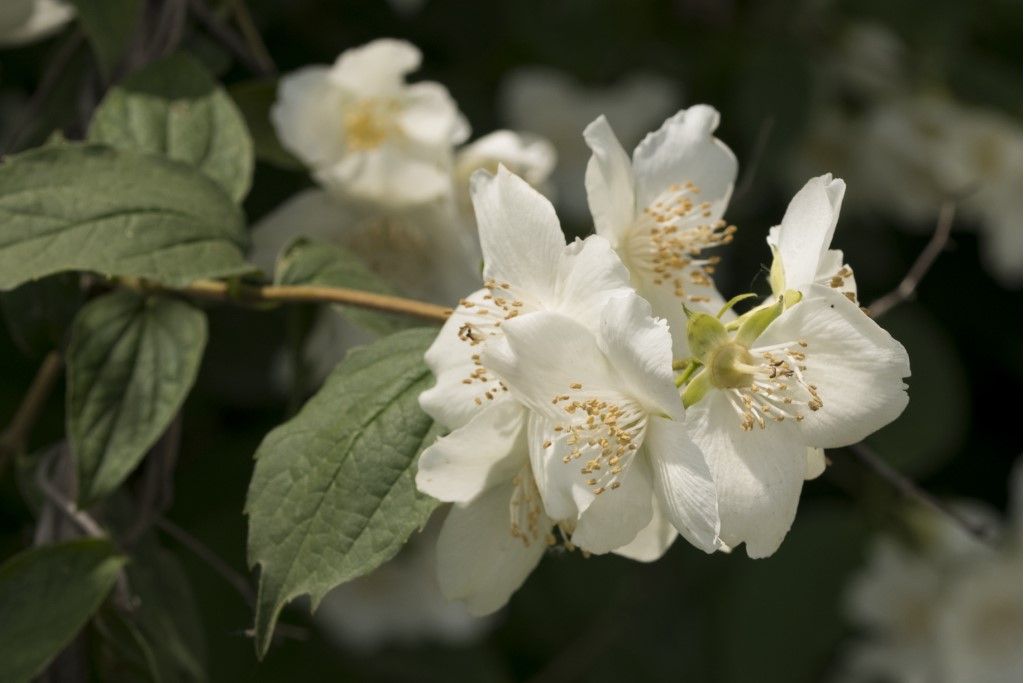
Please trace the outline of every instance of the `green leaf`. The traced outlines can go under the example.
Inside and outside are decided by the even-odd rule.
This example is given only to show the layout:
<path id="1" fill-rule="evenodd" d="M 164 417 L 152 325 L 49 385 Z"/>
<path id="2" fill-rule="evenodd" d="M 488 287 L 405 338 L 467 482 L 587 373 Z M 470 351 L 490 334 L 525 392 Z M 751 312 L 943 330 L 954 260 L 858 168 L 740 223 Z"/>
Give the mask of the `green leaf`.
<path id="1" fill-rule="evenodd" d="M 160 666 L 149 643 L 138 627 L 125 615 L 107 606 L 97 613 L 92 623 L 99 637 L 93 640 L 94 651 L 93 655 L 102 680 L 113 680 L 129 682 L 163 683 Z"/>
<path id="2" fill-rule="evenodd" d="M 402 332 L 350 353 L 296 417 L 269 433 L 256 453 L 256 464 L 247 499 L 246 511 L 249 516 L 249 563 L 261 567 L 255 631 L 257 651 L 261 656 L 267 651 L 279 612 L 288 601 L 302 594 L 310 594 L 314 608 L 331 588 L 369 572 L 394 556 L 413 531 L 422 526 L 438 502 L 417 492 L 414 481 L 416 459 L 421 449 L 438 435 L 431 419 L 418 408 L 417 396 L 434 382 L 423 360 L 423 354 L 436 335 L 436 329 L 418 329 Z"/>
<path id="3" fill-rule="evenodd" d="M 0 303 L 11 337 L 24 353 L 34 356 L 41 356 L 50 350 L 63 348 L 67 331 L 75 315 L 84 303 L 84 295 L 77 274 L 61 273 L 34 281 L 27 282 L 10 292 L 0 293 Z"/>
<path id="4" fill-rule="evenodd" d="M 73 326 L 67 357 L 67 432 L 79 473 L 79 498 L 85 505 L 111 492 L 126 478 L 164 431 L 183 403 L 196 377 L 207 338 L 206 318 L 201 311 L 182 301 L 157 296 L 147 297 L 124 291 L 116 291 L 95 299 L 82 309 Z"/>
<path id="5" fill-rule="evenodd" d="M 343 247 L 336 245 L 310 242 L 300 238 L 284 250 L 277 264 L 274 282 L 284 285 L 321 285 L 361 290 L 382 294 L 395 294 L 395 290 L 380 276 L 374 272 L 357 256 Z M 409 327 L 414 323 L 401 316 L 374 312 L 353 307 L 337 306 L 352 321 L 370 331 L 380 334 L 389 334 Z"/>
<path id="6" fill-rule="evenodd" d="M 228 93 L 235 102 L 244 117 L 252 136 L 256 155 L 260 160 L 286 170 L 302 170 L 305 166 L 281 144 L 270 119 L 270 111 L 277 97 L 277 80 L 257 79 L 234 84 L 228 88 Z"/>
<path id="7" fill-rule="evenodd" d="M 93 144 L 65 144 L 33 150 L 17 156 L 0 165 L 0 290 L 7 290 L 33 279 L 62 271 L 75 270 L 93 271 L 108 276 L 138 276 L 180 286 L 198 278 L 235 275 L 253 270 L 242 255 L 247 243 L 243 216 L 232 200 L 214 183 L 189 166 L 160 157 Z"/>
<path id="8" fill-rule="evenodd" d="M 253 170 L 253 146 L 243 117 L 227 94 L 198 62 L 184 54 L 177 54 L 150 65 L 131 76 L 110 91 L 97 108 L 89 128 L 88 139 L 118 148 L 131 149 L 165 156 L 197 167 L 216 182 L 236 201 L 241 201 L 250 188 Z"/>
<path id="9" fill-rule="evenodd" d="M 0 641 L 4 654 L 0 659 L 0 680 L 13 682 L 26 681 L 36 675 L 68 644 L 97 609 L 111 589 L 124 562 L 109 541 L 96 539 L 81 539 L 24 551 L 0 566 Z"/>
<path id="10" fill-rule="evenodd" d="M 108 80 L 112 77 L 130 47 L 137 27 L 142 17 L 143 4 L 141 0 L 70 0 L 76 9 L 79 20 L 92 46 L 102 75 Z"/>

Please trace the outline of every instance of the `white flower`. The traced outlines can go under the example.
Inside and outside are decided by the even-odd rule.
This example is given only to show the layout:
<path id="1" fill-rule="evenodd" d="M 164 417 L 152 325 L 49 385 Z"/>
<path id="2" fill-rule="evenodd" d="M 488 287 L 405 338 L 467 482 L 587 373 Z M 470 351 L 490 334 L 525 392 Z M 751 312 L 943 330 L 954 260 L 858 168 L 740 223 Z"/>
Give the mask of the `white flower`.
<path id="1" fill-rule="evenodd" d="M 631 295 L 627 272 L 606 241 L 596 236 L 566 246 L 551 204 L 525 182 L 501 167 L 493 178 L 482 171 L 474 176 L 472 190 L 484 259 L 485 287 L 466 298 L 454 312 L 425 356 L 438 381 L 419 398 L 424 411 L 453 431 L 427 448 L 420 457 L 417 484 L 420 490 L 441 500 L 456 503 L 447 516 L 439 542 L 439 581 L 447 597 L 464 601 L 472 614 L 485 614 L 501 607 L 537 564 L 549 542 L 554 520 L 547 514 L 531 466 L 527 443 L 528 410 L 509 390 L 509 386 L 488 364 L 485 350 L 502 341 L 506 330 L 513 321 L 553 314 L 574 320 L 591 334 L 601 326 L 601 313 L 610 296 Z M 651 552 L 642 539 L 624 552 L 647 558 Z M 651 535 L 665 535 L 663 526 L 651 521 Z"/>
<path id="2" fill-rule="evenodd" d="M 466 145 L 457 151 L 454 169 L 455 190 L 459 207 L 471 217 L 472 209 L 469 192 L 471 176 L 477 169 L 495 173 L 500 164 L 549 197 L 551 193 L 547 186 L 557 158 L 553 145 L 545 139 L 535 135 L 507 130 L 496 130 Z"/>
<path id="3" fill-rule="evenodd" d="M 579 223 L 590 222 L 583 182 L 589 152 L 580 135 L 580 131 L 598 116 L 605 115 L 613 123 L 626 144 L 633 145 L 648 131 L 678 106 L 680 99 L 679 87 L 670 80 L 661 76 L 643 73 L 630 74 L 605 87 L 586 87 L 567 74 L 548 68 L 533 67 L 515 70 L 503 81 L 500 99 L 504 117 L 512 128 L 531 131 L 551 141 L 558 152 L 558 165 L 552 178 L 559 208 L 570 220 Z"/>
<path id="4" fill-rule="evenodd" d="M 609 240 L 630 271 L 633 286 L 652 304 L 655 314 L 668 320 L 679 356 L 686 356 L 683 305 L 717 311 L 723 302 L 711 279 L 717 258 L 705 255 L 706 249 L 728 243 L 736 229 L 721 220 L 736 179 L 737 163 L 732 151 L 712 135 L 719 122 L 718 112 L 707 105 L 697 105 L 673 115 L 655 132 L 648 135 L 635 150 L 631 162 L 604 116 L 595 119 L 583 133 L 593 153 L 586 171 L 587 194 L 597 233 Z"/>
<path id="5" fill-rule="evenodd" d="M 722 540 L 731 547 L 745 541 L 750 557 L 767 557 L 777 549 L 793 521 L 804 479 L 819 475 L 824 465 L 821 449 L 853 444 L 895 419 L 908 403 L 904 378 L 911 374 L 906 350 L 835 287 L 815 283 L 823 257 L 829 260 L 828 243 L 835 221 L 841 182 L 819 177 L 798 196 L 776 236 L 784 262 L 785 284 L 802 287 L 725 325 L 710 314 L 692 313 L 688 325 L 689 345 L 695 359 L 684 372 L 685 387 L 683 395 L 692 438 L 710 458 L 718 493 Z M 790 229 L 807 239 L 805 249 L 789 251 Z"/>
<path id="6" fill-rule="evenodd" d="M 4 0 L 0 5 L 0 47 L 8 47 L 17 46 L 43 39 L 56 32 L 74 17 L 75 11 L 72 5 L 62 0 Z"/>
<path id="7" fill-rule="evenodd" d="M 328 189 L 352 197 L 387 204 L 406 204 L 432 200 L 448 191 L 452 147 L 468 138 L 469 128 L 444 86 L 433 82 L 405 83 L 405 75 L 418 68 L 422 57 L 418 49 L 403 41 L 382 39 L 343 52 L 332 67 L 310 66 L 282 78 L 271 117 L 283 145 L 311 167 L 317 180 Z"/>

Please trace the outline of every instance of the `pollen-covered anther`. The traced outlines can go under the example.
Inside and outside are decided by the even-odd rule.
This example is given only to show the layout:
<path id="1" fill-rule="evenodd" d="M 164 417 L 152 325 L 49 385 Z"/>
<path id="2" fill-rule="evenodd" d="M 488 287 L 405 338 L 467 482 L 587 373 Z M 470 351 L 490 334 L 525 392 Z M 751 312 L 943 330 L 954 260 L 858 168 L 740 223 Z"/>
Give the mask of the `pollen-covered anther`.
<path id="1" fill-rule="evenodd" d="M 804 376 L 807 367 L 803 364 L 809 354 L 807 341 L 801 340 L 794 343 L 760 349 L 760 363 L 744 367 L 750 374 L 750 385 L 727 390 L 727 394 L 740 419 L 741 428 L 746 432 L 756 428 L 765 429 L 769 421 L 782 422 L 789 418 L 799 423 L 805 418 L 802 407 L 813 412 L 822 408 L 824 404 L 816 385 L 809 383 Z"/>
<path id="2" fill-rule="evenodd" d="M 513 479 L 513 493 L 509 502 L 510 533 L 513 537 L 522 541 L 526 547 L 537 541 L 542 540 L 546 543 L 551 544 L 547 537 L 551 535 L 549 529 L 540 529 L 540 523 L 543 513 L 543 506 L 541 497 L 529 465 L 527 463 Z"/>

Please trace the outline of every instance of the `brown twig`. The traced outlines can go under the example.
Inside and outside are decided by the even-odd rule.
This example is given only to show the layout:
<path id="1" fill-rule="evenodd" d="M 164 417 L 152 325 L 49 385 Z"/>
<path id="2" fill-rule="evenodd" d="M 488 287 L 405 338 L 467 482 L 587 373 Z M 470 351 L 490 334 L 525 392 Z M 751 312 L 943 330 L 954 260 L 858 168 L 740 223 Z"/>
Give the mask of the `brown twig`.
<path id="1" fill-rule="evenodd" d="M 244 0 L 230 0 L 234 12 L 235 18 L 243 37 L 254 60 L 259 63 L 267 74 L 277 75 L 277 68 L 259 32 Z"/>
<path id="2" fill-rule="evenodd" d="M 937 514 L 946 518 L 961 527 L 973 536 L 985 542 L 994 542 L 994 534 L 992 529 L 985 525 L 977 524 L 946 505 L 936 497 L 920 487 L 886 462 L 865 443 L 861 442 L 846 448 L 855 459 L 893 487 L 904 497 L 920 504 Z"/>
<path id="3" fill-rule="evenodd" d="M 255 594 L 248 580 L 241 574 L 235 570 L 215 553 L 196 538 L 183 529 L 164 517 L 156 517 L 155 525 L 169 536 L 188 549 L 200 559 L 207 564 L 228 583 L 232 585 L 250 607 L 255 605 Z"/>
<path id="4" fill-rule="evenodd" d="M 8 426 L 0 435 L 0 475 L 9 459 L 25 450 L 31 432 L 62 369 L 61 355 L 56 351 L 51 351 L 44 359 L 20 405 Z"/>
<path id="5" fill-rule="evenodd" d="M 250 304 L 259 303 L 324 303 L 343 304 L 376 311 L 403 314 L 434 322 L 444 322 L 451 313 L 451 309 L 431 303 L 354 289 L 307 285 L 252 285 L 234 284 L 213 280 L 198 280 L 182 288 L 170 288 L 132 278 L 122 278 L 117 281 L 121 286 L 139 291 L 156 291 L 181 294 L 195 298 L 220 302 Z"/>
<path id="6" fill-rule="evenodd" d="M 941 207 L 931 239 L 919 255 L 906 275 L 895 289 L 877 299 L 867 307 L 868 315 L 874 318 L 880 317 L 897 305 L 911 299 L 914 295 L 919 284 L 948 243 L 955 215 L 955 203 L 947 200 Z"/>
<path id="7" fill-rule="evenodd" d="M 215 38 L 220 42 L 241 62 L 252 72 L 260 76 L 273 76 L 276 72 L 267 69 L 265 64 L 255 55 L 251 51 L 245 40 L 241 38 L 229 27 L 223 24 L 219 18 L 209 7 L 204 0 L 188 0 L 191 13 L 204 28 Z"/>

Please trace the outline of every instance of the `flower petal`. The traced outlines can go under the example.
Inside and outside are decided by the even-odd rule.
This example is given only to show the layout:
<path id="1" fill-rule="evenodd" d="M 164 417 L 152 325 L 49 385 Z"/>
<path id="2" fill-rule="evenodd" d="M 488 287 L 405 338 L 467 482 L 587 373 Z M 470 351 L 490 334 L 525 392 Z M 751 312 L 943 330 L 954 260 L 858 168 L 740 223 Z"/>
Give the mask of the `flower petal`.
<path id="1" fill-rule="evenodd" d="M 633 171 L 631 162 L 605 116 L 601 115 L 586 127 L 583 136 L 592 153 L 586 169 L 585 178 L 588 202 L 594 221 L 597 234 L 604 237 L 617 247 L 635 220 L 635 203 Z"/>
<path id="2" fill-rule="evenodd" d="M 653 484 L 659 507 L 680 534 L 693 545 L 707 552 L 713 552 L 721 547 L 719 536 L 720 525 L 716 489 L 707 457 L 689 437 L 687 423 L 656 417 L 650 420 L 645 444 L 653 476 Z"/>
<path id="3" fill-rule="evenodd" d="M 527 183 L 501 166 L 493 177 L 484 171 L 475 172 L 471 180 L 471 192 L 478 225 L 483 256 L 485 278 L 499 283 L 510 284 L 527 293 L 541 303 L 549 302 L 553 295 L 558 264 L 565 246 L 565 240 L 551 203 Z"/>
<path id="4" fill-rule="evenodd" d="M 583 240 L 577 240 L 564 248 L 558 267 L 555 301 L 551 309 L 562 312 L 592 330 L 596 330 L 600 324 L 601 312 L 609 297 L 631 293 L 628 271 L 606 239 L 592 235 Z"/>
<path id="5" fill-rule="evenodd" d="M 319 168 L 331 163 L 345 154 L 346 148 L 343 128 L 339 120 L 345 107 L 345 95 L 330 80 L 328 67 L 312 66 L 300 69 L 281 78 L 278 87 L 277 98 L 270 112 L 270 119 L 283 146 L 312 168 Z"/>
<path id="6" fill-rule="evenodd" d="M 807 466 L 805 474 L 805 480 L 812 480 L 817 478 L 825 471 L 827 462 L 822 448 L 807 447 Z"/>
<path id="7" fill-rule="evenodd" d="M 572 450 L 566 442 L 568 437 L 566 433 L 554 431 L 555 423 L 543 416 L 531 411 L 527 424 L 527 440 L 533 474 L 548 517 L 558 520 L 575 520 L 579 514 L 579 510 L 584 509 L 593 501 L 594 494 L 585 484 L 585 480 L 580 476 L 578 464 L 566 463 L 562 459 Z"/>
<path id="8" fill-rule="evenodd" d="M 419 68 L 422 56 L 418 48 L 406 41 L 386 38 L 372 41 L 364 45 L 344 51 L 338 58 L 330 71 L 330 79 L 336 84 L 360 97 L 369 97 L 392 96 L 402 87 L 405 75 Z"/>
<path id="9" fill-rule="evenodd" d="M 641 531 L 650 524 L 653 514 L 651 477 L 648 464 L 641 458 L 636 458 L 619 477 L 620 486 L 615 489 L 610 489 L 595 497 L 593 501 L 581 514 L 572 535 L 572 542 L 583 550 L 597 554 L 606 553 L 632 542 Z"/>
<path id="10" fill-rule="evenodd" d="M 708 455 L 717 492 L 722 541 L 732 547 L 745 542 L 748 555 L 753 558 L 768 557 L 776 551 L 788 531 L 795 516 L 806 471 L 806 449 L 798 429 L 792 421 L 768 424 L 765 429 L 741 430 L 739 419 L 723 391 L 713 390 L 702 400 L 687 410 L 687 424 L 693 440 L 701 450 Z"/>
<path id="11" fill-rule="evenodd" d="M 708 105 L 694 105 L 677 113 L 665 121 L 661 128 L 647 136 L 634 151 L 633 158 L 636 188 L 636 206 L 642 208 L 650 206 L 659 195 L 673 184 L 691 182 L 699 189 L 699 199 L 710 203 L 711 221 L 721 216 L 732 192 L 738 168 L 735 156 L 725 144 L 712 135 L 719 122 L 719 113 Z"/>
<path id="12" fill-rule="evenodd" d="M 0 47 L 9 47 L 18 46 L 41 40 L 55 33 L 75 16 L 75 6 L 61 0 L 32 0 L 20 2 L 9 0 L 5 0 L 5 7 L 0 12 Z"/>
<path id="13" fill-rule="evenodd" d="M 398 119 L 399 125 L 407 137 L 427 147 L 438 148 L 446 153 L 451 152 L 451 145 L 463 143 L 468 137 L 470 132 L 469 125 L 458 109 L 447 88 L 437 82 L 419 82 L 406 87 L 403 107 Z"/>
<path id="14" fill-rule="evenodd" d="M 316 180 L 328 189 L 357 198 L 397 206 L 427 202 L 442 196 L 450 191 L 450 177 L 448 171 L 439 160 L 416 157 L 417 151 L 394 141 L 388 141 L 373 149 L 348 152 L 333 165 L 319 169 L 315 174 Z"/>
<path id="15" fill-rule="evenodd" d="M 511 480 L 527 461 L 527 449 L 525 437 L 525 410 L 515 402 L 505 401 L 489 405 L 478 413 L 470 422 L 436 441 L 425 449 L 419 458 L 416 485 L 420 491 L 445 502 L 469 502 L 496 484 Z"/>
<path id="16" fill-rule="evenodd" d="M 614 550 L 615 554 L 640 562 L 650 562 L 660 559 L 679 535 L 676 529 L 661 510 L 660 504 L 656 497 L 653 502 L 652 517 L 651 522 L 629 543 Z"/>
<path id="17" fill-rule="evenodd" d="M 510 523 L 510 502 L 515 487 L 510 484 L 494 487 L 479 498 L 465 506 L 453 506 L 444 522 L 438 542 L 438 579 L 442 591 L 447 598 L 464 602 L 471 614 L 481 616 L 495 611 L 506 604 L 513 592 L 518 589 L 540 561 L 546 547 L 544 537 L 527 544 L 512 535 Z M 550 529 L 551 523 L 547 518 L 541 520 L 541 528 Z"/>
<path id="18" fill-rule="evenodd" d="M 904 347 L 842 294 L 826 287 L 814 286 L 809 296 L 789 309 L 770 325 L 757 341 L 757 347 L 802 340 L 806 342 L 803 376 L 808 383 L 815 386 L 823 404 L 819 410 L 804 412 L 804 419 L 800 424 L 807 445 L 832 448 L 855 443 L 889 423 L 901 414 L 909 400 L 903 378 L 910 376 L 909 358 Z"/>
<path id="19" fill-rule="evenodd" d="M 840 179 L 833 179 L 830 173 L 809 180 L 790 202 L 777 235 L 777 244 L 784 271 L 786 288 L 804 291 L 815 281 L 821 262 L 832 240 L 845 190 L 845 182 Z"/>

